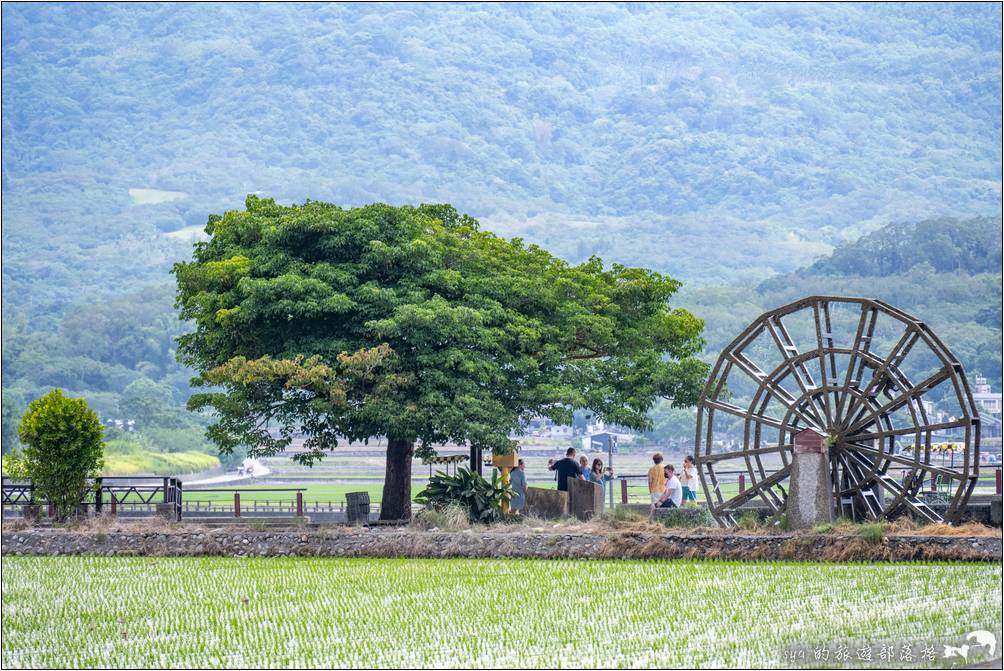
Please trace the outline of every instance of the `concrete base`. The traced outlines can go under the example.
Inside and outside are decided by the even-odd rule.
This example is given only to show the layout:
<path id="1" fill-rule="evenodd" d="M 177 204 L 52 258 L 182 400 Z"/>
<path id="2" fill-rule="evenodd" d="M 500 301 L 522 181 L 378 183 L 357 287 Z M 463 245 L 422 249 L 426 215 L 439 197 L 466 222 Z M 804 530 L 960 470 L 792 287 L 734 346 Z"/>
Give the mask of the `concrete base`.
<path id="1" fill-rule="evenodd" d="M 155 512 L 155 516 L 174 522 L 178 521 L 177 505 L 173 503 L 161 503 L 156 505 Z"/>
<path id="2" fill-rule="evenodd" d="M 595 483 L 582 480 L 569 479 L 569 513 L 584 522 L 602 511 L 603 503 L 603 491 L 601 486 Z"/>
<path id="3" fill-rule="evenodd" d="M 525 513 L 546 519 L 556 519 L 567 515 L 569 498 L 567 492 L 558 490 L 535 487 L 527 487 Z"/>
<path id="4" fill-rule="evenodd" d="M 793 451 L 788 496 L 786 507 L 788 526 L 793 529 L 802 529 L 833 521 L 833 509 L 834 505 L 828 452 L 820 434 L 808 429 L 795 435 L 795 446 Z"/>

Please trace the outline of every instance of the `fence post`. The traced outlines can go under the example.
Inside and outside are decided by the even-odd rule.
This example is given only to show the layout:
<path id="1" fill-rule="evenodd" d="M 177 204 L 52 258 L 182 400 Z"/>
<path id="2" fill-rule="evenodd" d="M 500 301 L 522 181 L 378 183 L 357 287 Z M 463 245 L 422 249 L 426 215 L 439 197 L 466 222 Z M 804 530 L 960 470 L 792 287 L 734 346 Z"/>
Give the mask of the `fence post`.
<path id="1" fill-rule="evenodd" d="M 996 495 L 1001 496 L 1002 494 L 1002 469 L 999 468 L 995 470 L 995 491 Z"/>
<path id="2" fill-rule="evenodd" d="M 234 517 L 241 517 L 240 506 L 240 496 L 239 492 L 234 492 Z"/>
<path id="3" fill-rule="evenodd" d="M 739 473 L 739 493 L 742 494 L 745 492 L 745 473 Z"/>
<path id="4" fill-rule="evenodd" d="M 111 502 L 111 514 L 113 517 L 117 515 L 117 498 L 114 492 L 110 492 Z"/>
<path id="5" fill-rule="evenodd" d="M 303 517 L 303 497 L 302 492 L 296 492 L 296 513 L 297 517 Z"/>
<path id="6" fill-rule="evenodd" d="M 622 504 L 628 504 L 628 484 L 627 480 L 622 478 L 621 481 L 621 500 Z"/>
<path id="7" fill-rule="evenodd" d="M 182 500 L 183 492 L 182 486 L 183 484 L 181 480 L 176 480 L 176 488 L 175 493 L 177 512 L 177 517 L 178 521 L 181 521 L 183 509 L 183 504 Z"/>
<path id="8" fill-rule="evenodd" d="M 102 511 L 103 495 L 103 478 L 99 477 L 95 481 L 96 486 L 95 495 L 95 514 L 100 515 Z"/>

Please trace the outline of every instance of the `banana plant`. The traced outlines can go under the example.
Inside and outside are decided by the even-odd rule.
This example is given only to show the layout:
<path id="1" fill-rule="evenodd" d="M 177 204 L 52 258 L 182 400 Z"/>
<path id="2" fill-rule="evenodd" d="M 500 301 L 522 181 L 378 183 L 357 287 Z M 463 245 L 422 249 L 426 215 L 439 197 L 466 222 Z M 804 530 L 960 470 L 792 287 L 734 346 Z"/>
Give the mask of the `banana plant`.
<path id="1" fill-rule="evenodd" d="M 487 524 L 499 521 L 504 517 L 500 507 L 503 500 L 512 496 L 511 486 L 503 485 L 498 469 L 493 469 L 490 481 L 468 468 L 460 467 L 453 476 L 440 471 L 432 476 L 427 487 L 416 496 L 415 502 L 431 507 L 440 508 L 452 504 L 459 505 L 465 509 L 471 522 Z"/>

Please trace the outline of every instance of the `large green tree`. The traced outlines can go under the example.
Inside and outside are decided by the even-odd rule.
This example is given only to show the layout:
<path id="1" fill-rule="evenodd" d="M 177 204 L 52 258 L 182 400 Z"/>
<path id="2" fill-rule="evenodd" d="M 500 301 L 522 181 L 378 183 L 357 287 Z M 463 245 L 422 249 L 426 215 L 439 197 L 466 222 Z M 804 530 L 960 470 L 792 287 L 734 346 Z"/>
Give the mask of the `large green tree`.
<path id="1" fill-rule="evenodd" d="M 197 383 L 217 388 L 191 397 L 191 409 L 213 408 L 218 418 L 207 434 L 226 453 L 242 445 L 252 454 L 272 454 L 284 448 L 298 429 L 307 436 L 300 460 L 310 464 L 343 439 L 359 440 L 386 435 L 388 447 L 381 517 L 391 519 L 408 517 L 412 455 L 449 440 L 501 452 L 513 448 L 508 435 L 537 414 L 568 423 L 575 409 L 587 409 L 607 421 L 638 428 L 648 427 L 647 411 L 661 395 L 680 407 L 695 403 L 707 369 L 695 356 L 701 346 L 702 322 L 687 311 L 668 307 L 679 282 L 643 268 L 605 267 L 598 258 L 573 266 L 517 239 L 507 241 L 479 228 L 478 222 L 446 205 L 395 207 L 379 204 L 349 210 L 318 201 L 287 207 L 249 195 L 245 210 L 210 216 L 206 229 L 209 239 L 196 245 L 193 261 L 175 265 L 181 318 L 192 321 L 196 330 L 179 338 L 179 357 L 198 371 Z"/>

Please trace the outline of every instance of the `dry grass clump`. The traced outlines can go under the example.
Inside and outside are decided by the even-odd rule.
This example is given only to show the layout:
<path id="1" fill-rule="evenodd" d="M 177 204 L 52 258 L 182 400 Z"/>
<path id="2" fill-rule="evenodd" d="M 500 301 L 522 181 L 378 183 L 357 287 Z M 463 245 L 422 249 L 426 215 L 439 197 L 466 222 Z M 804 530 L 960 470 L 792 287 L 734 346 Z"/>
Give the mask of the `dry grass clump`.
<path id="1" fill-rule="evenodd" d="M 923 526 L 915 526 L 912 531 L 899 531 L 895 532 L 905 535 L 972 537 L 999 537 L 1003 534 L 1001 529 L 987 526 L 977 522 L 969 522 L 954 526 L 943 524 L 930 524 Z"/>
<path id="2" fill-rule="evenodd" d="M 467 511 L 460 506 L 451 504 L 442 507 L 426 508 L 415 514 L 409 526 L 415 529 L 424 530 L 455 531 L 465 530 L 471 527 Z"/>
<path id="3" fill-rule="evenodd" d="M 39 525 L 33 525 L 24 520 L 17 520 L 5 521 L 3 527 L 4 531 L 20 531 L 35 528 L 88 534 L 111 533 L 189 532 L 201 530 L 198 525 L 173 523 L 161 517 L 121 518 L 109 515 L 72 518 L 64 523 Z"/>

